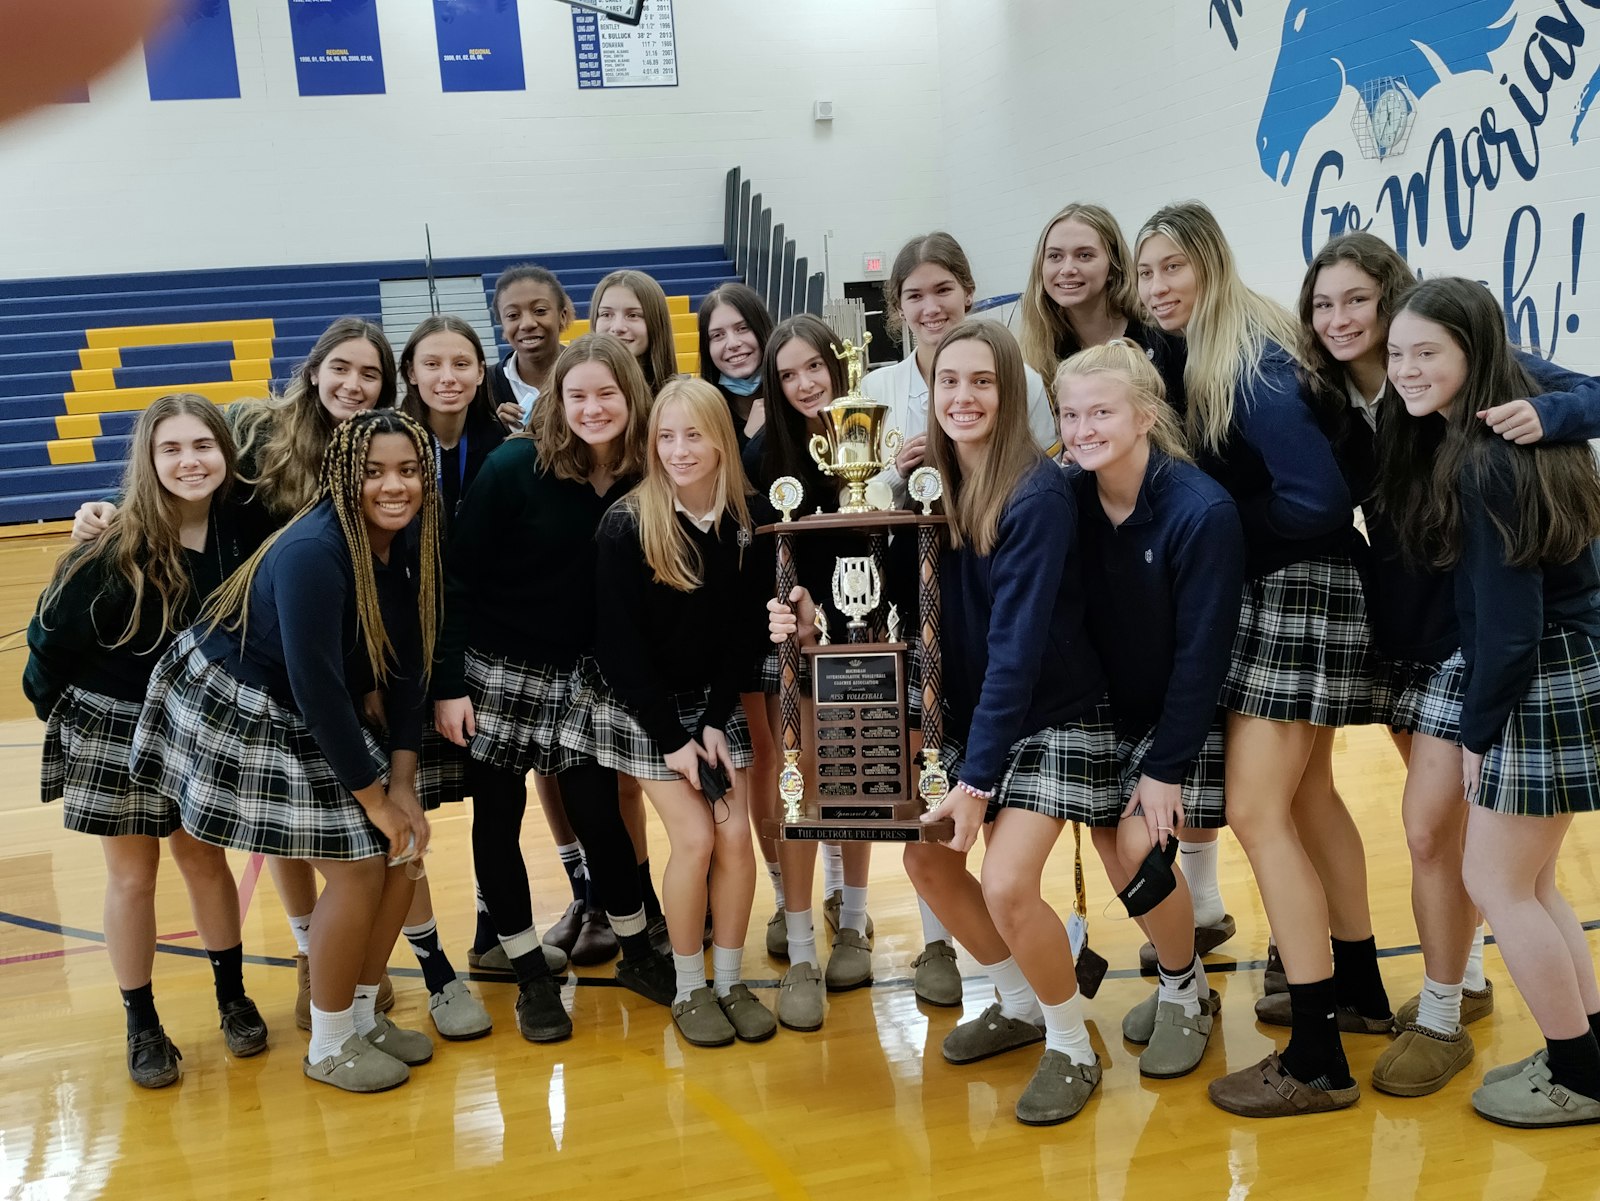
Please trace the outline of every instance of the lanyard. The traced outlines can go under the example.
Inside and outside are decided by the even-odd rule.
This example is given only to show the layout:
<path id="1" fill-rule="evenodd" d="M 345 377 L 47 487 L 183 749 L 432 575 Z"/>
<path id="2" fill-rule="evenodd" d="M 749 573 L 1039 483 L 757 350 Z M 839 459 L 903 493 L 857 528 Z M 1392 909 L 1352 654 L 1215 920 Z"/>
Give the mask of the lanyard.
<path id="1" fill-rule="evenodd" d="M 467 466 L 468 436 L 464 430 L 454 451 L 459 455 L 457 472 L 459 485 L 456 506 L 459 509 L 460 499 L 465 487 L 465 478 Z M 443 497 L 443 459 L 444 449 L 435 436 L 434 440 L 436 455 L 436 482 L 440 497 Z"/>

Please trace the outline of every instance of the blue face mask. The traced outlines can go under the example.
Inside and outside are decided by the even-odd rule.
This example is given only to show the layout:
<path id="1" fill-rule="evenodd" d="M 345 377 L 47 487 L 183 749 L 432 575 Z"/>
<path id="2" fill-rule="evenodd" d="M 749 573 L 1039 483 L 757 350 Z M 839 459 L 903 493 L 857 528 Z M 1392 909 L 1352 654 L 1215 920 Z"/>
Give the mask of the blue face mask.
<path id="1" fill-rule="evenodd" d="M 719 381 L 721 386 L 729 392 L 742 397 L 749 397 L 761 389 L 761 372 L 757 372 L 742 380 L 724 375 L 720 375 Z"/>

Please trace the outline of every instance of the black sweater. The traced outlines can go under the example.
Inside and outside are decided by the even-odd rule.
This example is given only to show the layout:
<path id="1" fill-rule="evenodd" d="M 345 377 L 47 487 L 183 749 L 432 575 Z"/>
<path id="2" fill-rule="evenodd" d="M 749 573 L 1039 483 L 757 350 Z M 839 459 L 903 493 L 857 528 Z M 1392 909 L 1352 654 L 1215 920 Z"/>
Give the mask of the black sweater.
<path id="1" fill-rule="evenodd" d="M 594 647 L 596 531 L 606 509 L 635 483 L 633 477 L 620 478 L 604 496 L 586 482 L 561 479 L 541 466 L 534 441 L 525 437 L 509 438 L 487 458 L 457 513 L 445 559 L 444 616 L 432 693 L 441 700 L 465 696 L 465 656 L 467 647 L 521 663 L 567 668 Z"/>
<path id="2" fill-rule="evenodd" d="M 1234 505 L 1222 488 L 1197 468 L 1152 452 L 1135 508 L 1120 526 L 1113 526 L 1104 511 L 1093 473 L 1071 470 L 1077 501 L 1087 600 L 1086 625 L 1105 672 L 1114 719 L 1121 737 L 1140 738 L 1154 726 L 1155 737 L 1143 763 L 1142 773 L 1164 783 L 1181 784 L 1213 724 L 1219 692 L 1229 665 L 1245 575 L 1243 534 Z"/>
<path id="3" fill-rule="evenodd" d="M 597 572 L 598 619 L 594 647 L 596 661 L 611 693 L 631 711 L 665 754 L 677 751 L 707 727 L 723 729 L 738 699 L 739 687 L 765 640 L 765 613 L 743 570 L 748 535 L 726 513 L 718 526 L 705 533 L 679 513 L 676 520 L 702 557 L 702 586 L 687 593 L 656 581 L 642 551 L 637 514 L 620 505 L 604 516 L 598 533 Z M 682 727 L 671 695 L 707 687 L 711 693 L 698 730 Z"/>
<path id="4" fill-rule="evenodd" d="M 315 742 L 343 784 L 354 793 L 377 781 L 361 730 L 360 700 L 376 687 L 358 617 L 350 551 L 330 501 L 325 500 L 287 530 L 265 554 L 251 588 L 247 624 L 243 632 L 220 626 L 203 641 L 203 650 L 239 680 L 264 688 L 280 703 L 302 716 Z M 388 565 L 374 559 L 375 581 L 384 624 L 395 651 L 386 682 L 390 751 L 420 751 L 425 698 L 416 564 L 407 537 L 395 538 Z"/>
<path id="5" fill-rule="evenodd" d="M 1354 537 L 1350 494 L 1327 437 L 1318 424 L 1304 396 L 1294 360 L 1284 349 L 1268 342 L 1256 372 L 1245 375 L 1236 394 L 1232 424 L 1219 454 L 1201 450 L 1198 465 L 1227 489 L 1237 505 L 1246 540 L 1248 572 L 1251 578 L 1265 576 L 1292 564 L 1327 555 L 1349 554 Z"/>
<path id="6" fill-rule="evenodd" d="M 49 610 L 37 610 L 27 630 L 29 657 L 23 676 L 23 689 L 41 720 L 46 719 L 68 685 L 128 702 L 142 702 L 155 663 L 181 630 L 191 623 L 210 594 L 255 550 L 256 543 L 244 537 L 238 502 L 215 501 L 205 549 L 182 551 L 190 582 L 189 594 L 167 628 L 162 628 L 160 599 L 149 589 L 132 640 L 114 648 L 133 612 L 133 589 L 115 569 L 111 555 L 103 554 L 76 572 Z"/>
<path id="7" fill-rule="evenodd" d="M 966 746 L 959 777 L 982 792 L 997 786 L 1010 747 L 1022 738 L 1077 718 L 1103 699 L 1106 681 L 1083 627 L 1085 601 L 1073 493 L 1061 468 L 1043 458 L 1017 485 L 1000 518 L 996 543 L 990 555 L 980 555 L 970 546 L 945 552 L 941 564 L 941 642 L 946 702 L 951 714 L 950 733 Z"/>
<path id="8" fill-rule="evenodd" d="M 433 442 L 441 504 L 440 508 L 441 534 L 447 538 L 466 492 L 479 473 L 489 454 L 505 440 L 508 431 L 491 412 L 476 404 L 471 409 L 461 438 L 455 447 L 443 450 L 436 437 Z"/>
<path id="9" fill-rule="evenodd" d="M 1511 455 L 1528 453 L 1491 436 L 1488 456 L 1481 473 L 1468 468 L 1461 481 L 1462 549 L 1455 576 L 1455 592 L 1462 633 L 1461 648 L 1467 669 L 1461 720 L 1461 739 L 1466 749 L 1481 754 L 1498 742 L 1512 709 L 1524 698 L 1537 667 L 1539 642 L 1547 625 L 1555 625 L 1600 638 L 1600 561 L 1593 543 L 1571 563 L 1520 569 L 1507 564 L 1504 543 L 1491 518 L 1492 513 L 1515 528 L 1516 502 L 1509 464 Z"/>

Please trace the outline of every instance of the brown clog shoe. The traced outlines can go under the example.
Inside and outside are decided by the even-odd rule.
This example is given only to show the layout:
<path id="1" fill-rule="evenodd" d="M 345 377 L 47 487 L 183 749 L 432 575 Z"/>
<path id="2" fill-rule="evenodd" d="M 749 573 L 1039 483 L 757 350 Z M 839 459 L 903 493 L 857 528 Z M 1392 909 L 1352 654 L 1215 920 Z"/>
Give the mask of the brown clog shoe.
<path id="1" fill-rule="evenodd" d="M 1213 1081 L 1208 1085 L 1208 1094 L 1213 1104 L 1226 1111 L 1243 1117 L 1269 1118 L 1328 1112 L 1349 1107 L 1360 1098 L 1359 1086 L 1353 1083 L 1347 1088 L 1319 1090 L 1287 1074 L 1276 1050 L 1256 1064 Z"/>

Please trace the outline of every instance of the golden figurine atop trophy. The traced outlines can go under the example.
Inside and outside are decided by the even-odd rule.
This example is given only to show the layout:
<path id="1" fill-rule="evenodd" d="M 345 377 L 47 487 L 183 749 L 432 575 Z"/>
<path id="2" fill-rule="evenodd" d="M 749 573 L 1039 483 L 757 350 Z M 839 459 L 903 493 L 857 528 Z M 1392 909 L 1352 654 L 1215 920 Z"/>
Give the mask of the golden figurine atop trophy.
<path id="1" fill-rule="evenodd" d="M 866 483 L 891 466 L 903 443 L 901 431 L 885 429 L 890 406 L 873 401 L 860 392 L 864 353 L 872 338 L 869 332 L 858 347 L 845 338 L 843 347 L 833 346 L 834 355 L 847 366 L 848 392 L 821 410 L 817 416 L 825 432 L 813 435 L 808 446 L 812 458 L 824 473 L 842 479 L 850 490 L 838 509 L 841 514 L 862 514 L 877 511 L 867 498 Z"/>

